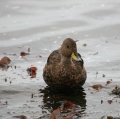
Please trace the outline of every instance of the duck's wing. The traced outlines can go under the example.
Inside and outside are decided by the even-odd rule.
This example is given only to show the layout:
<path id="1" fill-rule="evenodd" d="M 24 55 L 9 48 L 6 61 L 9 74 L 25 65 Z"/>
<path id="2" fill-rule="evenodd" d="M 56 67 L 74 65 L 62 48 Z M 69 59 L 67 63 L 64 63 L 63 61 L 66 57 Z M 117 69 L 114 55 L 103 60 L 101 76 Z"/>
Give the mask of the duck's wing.
<path id="1" fill-rule="evenodd" d="M 47 60 L 47 65 L 52 65 L 50 64 L 54 65 L 55 65 L 55 64 L 60 62 L 61 58 L 59 51 L 60 50 L 56 50 L 52 52 L 49 56 Z"/>

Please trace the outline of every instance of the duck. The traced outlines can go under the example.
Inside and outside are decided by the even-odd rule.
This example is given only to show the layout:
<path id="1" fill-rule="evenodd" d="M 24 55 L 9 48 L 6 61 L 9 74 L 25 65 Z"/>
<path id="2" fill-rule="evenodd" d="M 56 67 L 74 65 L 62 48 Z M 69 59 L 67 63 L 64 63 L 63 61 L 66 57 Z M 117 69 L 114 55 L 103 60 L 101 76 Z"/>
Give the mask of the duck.
<path id="1" fill-rule="evenodd" d="M 56 50 L 53 51 L 49 56 L 45 65 L 43 69 L 43 78 L 45 82 L 50 88 L 51 89 L 56 92 L 74 92 L 79 90 L 84 84 L 86 80 L 87 76 L 86 70 L 84 66 L 84 62 L 81 56 L 77 51 L 77 48 L 76 41 L 71 38 L 66 38 L 63 42 L 61 46 L 61 47 Z"/>

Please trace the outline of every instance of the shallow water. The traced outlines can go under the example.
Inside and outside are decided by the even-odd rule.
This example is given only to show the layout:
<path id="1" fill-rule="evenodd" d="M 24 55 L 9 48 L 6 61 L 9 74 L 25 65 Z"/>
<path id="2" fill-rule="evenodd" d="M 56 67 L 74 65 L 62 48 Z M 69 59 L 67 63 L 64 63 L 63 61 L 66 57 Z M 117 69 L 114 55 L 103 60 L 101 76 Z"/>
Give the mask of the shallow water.
<path id="1" fill-rule="evenodd" d="M 87 114 L 81 118 L 85 119 L 99 119 L 105 115 L 105 119 L 108 115 L 116 116 L 120 116 L 120 98 L 115 98 L 114 99 L 115 95 L 109 95 L 109 92 L 114 89 L 116 85 L 120 86 L 120 42 L 119 37 L 120 39 L 120 0 L 105 0 L 107 1 L 99 0 L 83 0 L 67 0 L 63 1 L 47 0 L 35 0 L 13 1 L 15 0 L 8 1 L 1 0 L 0 9 L 0 59 L 4 56 L 8 56 L 12 61 L 12 68 L 9 68 L 7 72 L 5 71 L 0 71 L 0 119 L 11 119 L 15 116 L 24 115 L 31 119 L 35 119 L 41 117 L 45 115 L 46 116 L 42 118 L 48 118 L 46 115 L 49 114 L 50 115 L 52 110 L 57 108 L 65 101 L 71 101 L 77 105 L 81 106 L 81 109 Z M 53 92 L 49 92 L 47 89 L 40 94 L 40 89 L 44 90 L 46 85 L 43 79 L 42 74 L 43 68 L 47 60 L 48 55 L 54 50 L 60 47 L 63 41 L 66 37 L 70 37 L 76 40 L 80 40 L 77 43 L 78 51 L 82 56 L 85 62 L 85 67 L 87 71 L 87 81 L 83 87 L 83 91 L 77 94 L 66 95 L 60 94 L 53 94 Z M 36 66 L 38 69 L 36 78 L 32 79 L 27 75 L 26 69 L 32 65 Z M 103 88 L 99 91 L 97 91 L 91 87 L 94 84 L 99 84 L 105 85 L 106 81 L 112 79 L 112 83 L 106 86 L 108 88 Z M 29 46 L 31 50 L 30 55 L 24 57 L 29 61 L 18 58 L 21 51 L 27 52 Z M 106 101 L 109 100 L 112 99 L 114 103 L 110 104 Z M 34 98 L 31 98 L 31 93 L 34 93 Z M 3 81 L 7 77 L 7 82 Z M 86 47 L 82 46 L 87 43 Z M 106 77 L 102 77 L 104 73 Z M 14 66 L 18 67 L 15 70 Z M 101 105 L 101 100 L 104 102 Z M 6 106 L 6 100 L 8 103 Z M 41 55 L 43 57 L 38 57 Z M 96 72 L 98 73 L 96 77 Z M 10 85 L 10 81 L 12 82 Z"/>

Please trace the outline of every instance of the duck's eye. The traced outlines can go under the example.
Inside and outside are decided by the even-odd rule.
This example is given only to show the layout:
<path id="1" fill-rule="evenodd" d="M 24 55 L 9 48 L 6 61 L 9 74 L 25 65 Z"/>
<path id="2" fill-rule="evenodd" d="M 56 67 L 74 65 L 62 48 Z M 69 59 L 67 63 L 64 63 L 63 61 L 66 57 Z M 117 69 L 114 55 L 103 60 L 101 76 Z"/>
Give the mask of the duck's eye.
<path id="1" fill-rule="evenodd" d="M 67 47 L 68 48 L 69 48 L 68 44 Z"/>

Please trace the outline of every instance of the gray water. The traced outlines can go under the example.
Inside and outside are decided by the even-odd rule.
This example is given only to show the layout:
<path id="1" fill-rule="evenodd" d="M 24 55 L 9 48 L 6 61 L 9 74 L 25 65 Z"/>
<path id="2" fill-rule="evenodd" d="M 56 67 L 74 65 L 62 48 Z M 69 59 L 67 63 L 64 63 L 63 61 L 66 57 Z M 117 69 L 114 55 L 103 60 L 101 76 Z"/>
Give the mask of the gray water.
<path id="1" fill-rule="evenodd" d="M 120 116 L 120 99 L 108 94 L 116 85 L 120 86 L 120 20 L 120 0 L 90 0 L 92 1 L 86 0 L 59 0 L 61 1 L 55 0 L 24 0 L 20 1 L 16 0 L 1 0 L 0 3 L 0 59 L 4 56 L 8 56 L 12 60 L 12 64 L 13 68 L 9 68 L 8 71 L 0 71 L 0 119 L 11 119 L 15 116 L 20 115 L 26 115 L 30 119 L 35 119 L 44 115 L 41 107 L 47 107 L 46 111 L 51 115 L 50 108 L 54 109 L 60 106 L 63 101 L 67 100 L 71 101 L 77 105 L 80 105 L 83 109 L 83 111 L 88 115 L 81 118 L 86 119 L 99 119 L 103 116 L 107 117 L 108 115 L 115 116 Z M 42 76 L 43 68 L 47 60 L 47 58 L 52 51 L 59 48 L 63 40 L 68 37 L 72 38 L 75 40 L 79 40 L 77 43 L 78 51 L 82 56 L 85 63 L 85 67 L 87 71 L 87 80 L 83 88 L 82 95 L 81 93 L 77 95 L 65 96 L 56 100 L 56 98 L 51 101 L 56 101 L 55 105 L 48 101 L 46 102 L 43 101 L 45 97 L 46 93 L 40 93 L 39 89 L 44 89 L 46 86 Z M 32 79 L 27 75 L 26 69 L 32 65 L 38 67 L 36 78 Z M 107 88 L 104 88 L 99 91 L 94 90 L 90 87 L 94 84 L 99 84 L 105 85 L 106 81 L 112 78 L 112 83 L 107 86 Z M 30 55 L 24 57 L 29 61 L 27 61 L 19 57 L 21 51 L 27 52 L 29 46 L 31 50 Z M 111 99 L 114 101 L 111 105 L 106 102 Z M 31 93 L 34 93 L 35 97 L 31 100 Z M 51 92 L 46 96 L 51 97 Z M 7 77 L 7 82 L 3 81 Z M 7 100 L 8 105 L 4 105 Z M 87 43 L 86 47 L 82 46 Z M 18 66 L 15 70 L 14 66 Z M 97 78 L 96 76 L 96 72 L 98 72 Z M 105 77 L 101 76 L 105 73 Z M 105 101 L 101 104 L 101 100 Z M 39 56 L 43 56 L 40 58 Z M 10 85 L 10 81 L 12 82 Z"/>

